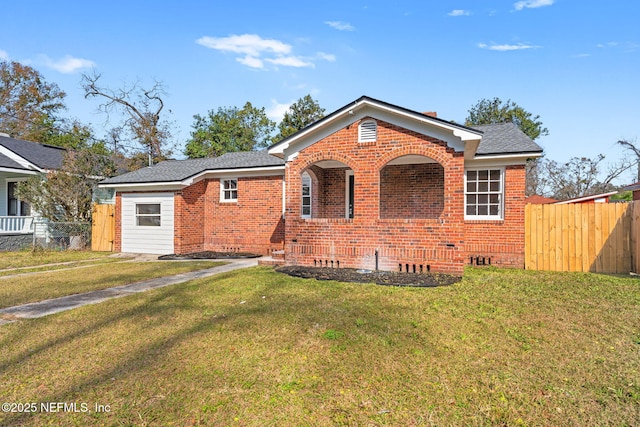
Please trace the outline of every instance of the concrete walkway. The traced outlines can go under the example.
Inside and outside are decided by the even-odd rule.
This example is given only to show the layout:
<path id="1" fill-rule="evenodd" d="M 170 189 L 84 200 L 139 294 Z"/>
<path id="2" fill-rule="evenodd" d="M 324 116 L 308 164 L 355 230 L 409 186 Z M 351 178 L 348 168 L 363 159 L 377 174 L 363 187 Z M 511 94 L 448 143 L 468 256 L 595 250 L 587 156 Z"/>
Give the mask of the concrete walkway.
<path id="1" fill-rule="evenodd" d="M 225 260 L 228 264 L 198 271 L 183 273 L 171 276 L 157 278 L 111 288 L 78 294 L 11 307 L 0 309 L 0 325 L 6 324 L 19 319 L 37 318 L 86 305 L 99 303 L 103 301 L 149 290 L 186 282 L 192 280 L 207 277 L 226 272 L 259 265 L 257 259 L 231 259 Z"/>

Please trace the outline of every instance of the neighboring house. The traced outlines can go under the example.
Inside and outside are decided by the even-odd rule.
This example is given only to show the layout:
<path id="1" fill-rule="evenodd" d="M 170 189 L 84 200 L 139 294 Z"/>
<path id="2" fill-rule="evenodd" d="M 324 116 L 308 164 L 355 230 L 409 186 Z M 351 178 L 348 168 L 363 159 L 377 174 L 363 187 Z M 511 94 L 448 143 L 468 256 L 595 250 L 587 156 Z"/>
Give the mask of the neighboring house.
<path id="1" fill-rule="evenodd" d="M 535 195 L 530 196 L 525 199 L 525 204 L 552 204 L 558 202 L 558 200 L 535 194 Z"/>
<path id="2" fill-rule="evenodd" d="M 640 182 L 638 182 L 631 184 L 621 189 L 621 191 L 632 191 L 633 196 L 633 200 L 636 201 L 640 200 Z"/>
<path id="3" fill-rule="evenodd" d="M 611 192 L 603 193 L 587 196 L 580 197 L 562 201 L 558 201 L 553 204 L 581 204 L 604 203 L 609 203 L 610 199 L 610 196 L 614 195 L 618 193 L 618 191 L 613 191 Z"/>
<path id="4" fill-rule="evenodd" d="M 222 251 L 283 252 L 287 264 L 412 271 L 433 271 L 462 274 L 463 266 L 471 262 L 523 268 L 524 264 L 524 221 L 525 163 L 528 158 L 539 157 L 543 150 L 512 123 L 467 127 L 367 97 L 362 97 L 262 152 L 229 153 L 217 158 L 169 161 L 103 181 L 99 186 L 116 190 L 116 250 L 125 252 L 182 253 L 206 250 Z"/>
<path id="5" fill-rule="evenodd" d="M 33 213 L 29 205 L 18 198 L 15 193 L 16 187 L 19 182 L 25 180 L 34 175 L 43 174 L 61 167 L 63 160 L 65 149 L 12 138 L 5 134 L 0 134 L 0 249 L 12 249 L 32 243 L 33 223 Z"/>

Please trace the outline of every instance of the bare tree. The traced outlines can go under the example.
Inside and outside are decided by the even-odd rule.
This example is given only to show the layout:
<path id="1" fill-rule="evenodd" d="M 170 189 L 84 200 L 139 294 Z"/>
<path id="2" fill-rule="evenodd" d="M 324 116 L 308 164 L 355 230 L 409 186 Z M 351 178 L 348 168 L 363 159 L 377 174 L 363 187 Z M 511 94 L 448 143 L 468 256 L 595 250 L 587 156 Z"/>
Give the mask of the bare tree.
<path id="1" fill-rule="evenodd" d="M 540 178 L 543 189 L 541 193 L 557 199 L 564 200 L 615 190 L 614 180 L 634 165 L 633 163 L 625 159 L 609 166 L 601 180 L 601 163 L 606 157 L 600 153 L 596 158 L 574 157 L 567 162 L 561 164 L 555 161 L 543 159 L 538 163 L 537 174 Z"/>
<path id="2" fill-rule="evenodd" d="M 637 182 L 640 182 L 640 147 L 637 147 L 635 141 L 619 140 L 618 143 L 620 145 L 626 150 L 631 152 L 635 157 L 635 162 L 637 169 Z"/>
<path id="3" fill-rule="evenodd" d="M 162 120 L 161 115 L 164 108 L 164 102 L 162 98 L 165 94 L 162 83 L 156 81 L 150 89 L 141 88 L 138 81 L 129 87 L 125 86 L 115 90 L 99 85 L 100 74 L 95 73 L 91 75 L 82 74 L 82 86 L 85 92 L 85 98 L 101 97 L 105 102 L 99 105 L 99 110 L 108 115 L 116 110 L 122 112 L 125 118 L 123 126 L 127 131 L 132 139 L 138 142 L 151 159 L 161 160 L 167 157 L 171 152 L 170 148 L 165 148 L 171 135 L 167 122 Z"/>

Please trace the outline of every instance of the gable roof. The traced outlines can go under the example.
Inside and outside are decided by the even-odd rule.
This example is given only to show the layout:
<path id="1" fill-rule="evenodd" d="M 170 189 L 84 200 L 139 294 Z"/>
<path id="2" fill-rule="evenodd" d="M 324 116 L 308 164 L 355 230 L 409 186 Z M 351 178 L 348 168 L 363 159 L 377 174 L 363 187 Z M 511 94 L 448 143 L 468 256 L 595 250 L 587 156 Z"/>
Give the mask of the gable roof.
<path id="1" fill-rule="evenodd" d="M 464 144 L 468 142 L 472 146 L 474 151 L 481 138 L 482 132 L 475 129 L 428 115 L 366 96 L 361 97 L 284 139 L 274 144 L 267 149 L 270 154 L 285 157 L 285 151 L 293 154 L 340 129 L 350 125 L 366 117 L 370 117 L 390 123 L 424 134 L 428 134 L 446 142 L 460 152 L 464 149 Z"/>
<path id="2" fill-rule="evenodd" d="M 505 123 L 475 126 L 465 126 L 429 115 L 365 96 L 358 99 L 350 103 L 268 148 L 269 153 L 280 156 L 284 156 L 285 151 L 296 144 L 305 145 L 302 141 L 306 138 L 319 140 L 325 134 L 332 133 L 336 127 L 345 126 L 359 120 L 364 116 L 371 115 L 375 118 L 385 121 L 394 121 L 402 126 L 411 126 L 418 127 L 422 131 L 428 130 L 434 136 L 445 141 L 456 149 L 465 151 L 465 159 L 493 155 L 511 155 L 516 154 L 537 156 L 544 150 L 512 123 Z M 321 130 L 327 128 L 325 132 Z M 335 122 L 336 126 L 331 125 Z"/>
<path id="3" fill-rule="evenodd" d="M 62 165 L 63 160 L 66 149 L 59 147 L 11 138 L 6 136 L 0 135 L 0 167 L 24 170 L 39 170 L 41 171 L 59 169 Z"/>
<path id="4" fill-rule="evenodd" d="M 234 169 L 283 168 L 285 164 L 283 160 L 268 154 L 264 151 L 254 151 L 250 152 L 240 152 L 226 153 L 219 157 L 181 160 L 170 160 L 161 162 L 153 166 L 144 168 L 101 181 L 99 186 L 109 186 L 115 184 L 173 183 L 184 181 L 204 173 Z"/>

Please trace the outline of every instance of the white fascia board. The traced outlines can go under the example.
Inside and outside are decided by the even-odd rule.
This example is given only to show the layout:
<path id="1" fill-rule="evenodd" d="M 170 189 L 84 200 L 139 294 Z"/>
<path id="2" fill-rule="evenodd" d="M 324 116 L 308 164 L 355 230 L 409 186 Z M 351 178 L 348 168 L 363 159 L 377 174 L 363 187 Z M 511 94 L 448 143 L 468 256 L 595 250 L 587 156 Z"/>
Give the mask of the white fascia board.
<path id="1" fill-rule="evenodd" d="M 225 169 L 204 171 L 181 182 L 185 187 L 207 178 L 233 178 L 248 177 L 271 176 L 284 176 L 285 165 L 280 166 L 251 168 Z"/>
<path id="2" fill-rule="evenodd" d="M 521 154 L 489 155 L 485 156 L 477 156 L 472 159 L 465 159 L 465 166 L 494 166 L 517 165 L 522 165 L 526 164 L 527 160 L 533 158 L 541 157 L 543 153 L 523 153 Z"/>
<path id="3" fill-rule="evenodd" d="M 0 172 L 5 172 L 18 174 L 33 175 L 38 175 L 40 172 L 33 170 L 28 170 L 18 169 L 12 168 L 0 167 Z"/>
<path id="4" fill-rule="evenodd" d="M 336 113 L 331 119 L 320 124 L 309 128 L 302 131 L 292 139 L 269 150 L 269 154 L 282 157 L 288 162 L 299 152 L 316 142 L 366 117 L 371 117 L 426 135 L 445 141 L 449 146 L 457 151 L 465 151 L 465 142 L 469 142 L 474 153 L 482 137 L 482 133 L 478 131 L 466 130 L 435 119 L 429 116 L 418 113 L 411 113 L 366 99 L 359 102 L 343 108 L 343 110 Z"/>
<path id="5" fill-rule="evenodd" d="M 161 182 L 157 183 L 131 183 L 109 184 L 110 183 L 102 184 L 98 184 L 98 188 L 112 188 L 119 192 L 149 191 L 172 191 L 179 190 L 185 187 L 181 182 Z"/>
<path id="6" fill-rule="evenodd" d="M 34 170 L 39 172 L 43 172 L 45 171 L 16 153 L 1 145 L 0 146 L 0 154 L 4 155 L 22 166 L 30 170 Z"/>

